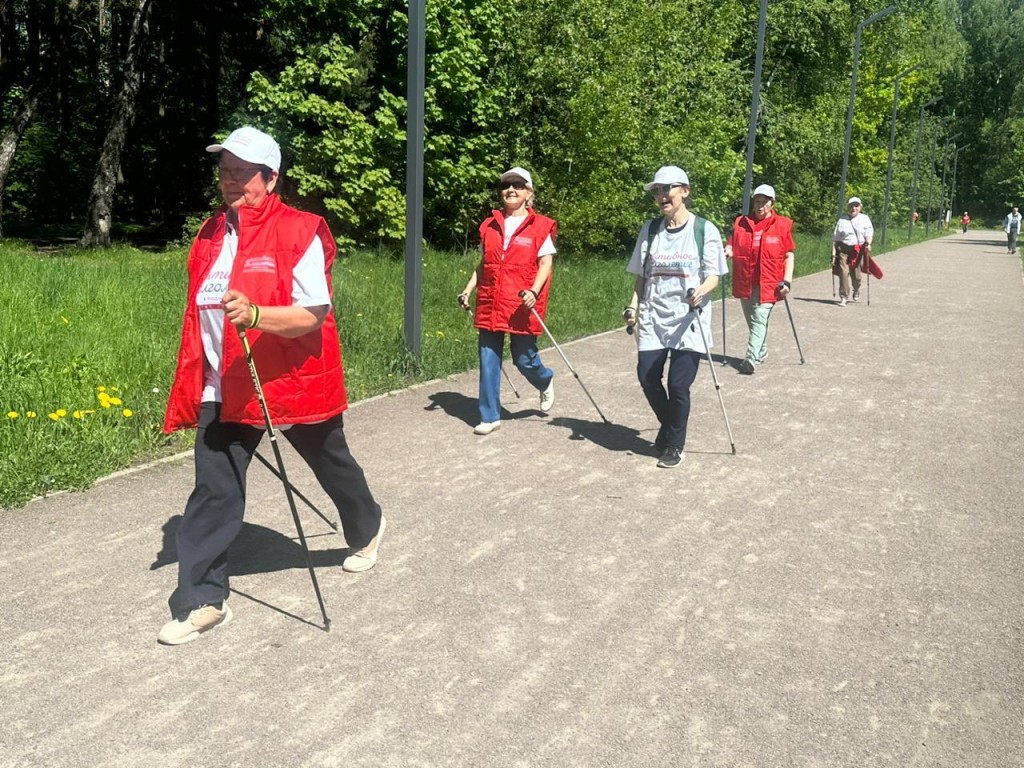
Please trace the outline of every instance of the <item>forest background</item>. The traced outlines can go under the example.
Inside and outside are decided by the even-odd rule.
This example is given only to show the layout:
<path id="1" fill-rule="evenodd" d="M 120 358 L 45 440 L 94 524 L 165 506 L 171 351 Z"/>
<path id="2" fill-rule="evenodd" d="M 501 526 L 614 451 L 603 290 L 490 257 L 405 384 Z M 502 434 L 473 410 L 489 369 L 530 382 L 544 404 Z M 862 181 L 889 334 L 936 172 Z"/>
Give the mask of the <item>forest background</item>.
<path id="1" fill-rule="evenodd" d="M 214 172 L 203 146 L 245 122 L 273 132 L 285 149 L 285 196 L 327 216 L 343 250 L 399 247 L 404 236 L 407 5 L 390 0 L 7 0 L 0 3 L 0 88 L 4 135 L 0 144 L 3 234 L 33 238 L 61 236 L 101 245 L 122 238 L 161 243 L 189 234 L 215 201 Z M 624 255 L 649 207 L 640 187 L 660 164 L 679 164 L 690 172 L 697 210 L 721 224 L 733 220 L 741 205 L 759 3 L 755 0 L 536 0 L 530 4 L 449 0 L 427 2 L 425 238 L 437 249 L 472 249 L 477 223 L 493 203 L 495 175 L 513 164 L 534 171 L 540 209 L 560 221 L 560 252 L 567 257 Z M 921 64 L 901 81 L 890 222 L 908 222 L 914 166 L 920 141 L 920 190 L 947 178 L 944 196 L 932 199 L 934 220 L 948 204 L 953 157 L 958 161 L 957 214 L 965 207 L 977 218 L 1000 218 L 1022 191 L 1024 166 L 1021 74 L 1024 70 L 1024 14 L 1020 0 L 898 0 L 896 13 L 864 29 L 847 191 L 862 196 L 877 225 L 882 206 L 895 74 Z M 769 6 L 755 180 L 774 183 L 782 210 L 805 232 L 825 232 L 834 222 L 842 158 L 854 29 L 885 3 L 833 0 L 772 0 Z M 939 97 L 920 123 L 919 106 Z"/>
<path id="2" fill-rule="evenodd" d="M 402 335 L 402 249 L 405 221 L 406 5 L 382 0 L 0 0 L 0 263 L 5 299 L 0 308 L 0 509 L 59 489 L 83 487 L 118 468 L 187 448 L 192 433 L 161 434 L 180 324 L 186 246 L 217 200 L 214 163 L 202 148 L 241 124 L 255 124 L 275 134 L 284 149 L 284 198 L 327 217 L 344 256 L 336 264 L 335 296 L 350 398 L 358 399 L 474 366 L 476 347 L 471 326 L 452 301 L 476 263 L 476 225 L 496 201 L 495 177 L 511 165 L 526 165 L 537 183 L 537 207 L 560 223 L 550 323 L 562 340 L 615 327 L 630 284 L 623 265 L 641 221 L 654 211 L 641 186 L 662 163 L 689 170 L 696 211 L 725 227 L 741 209 L 759 6 L 757 0 L 539 0 L 526 4 L 459 0 L 427 1 L 423 351 L 411 356 Z M 890 248 L 905 242 L 917 165 L 920 219 L 937 223 L 946 207 L 969 210 L 976 221 L 998 222 L 1024 189 L 1024 89 L 1024 0 L 898 0 L 895 12 L 864 29 L 847 189 L 881 225 L 895 75 L 916 67 L 902 78 L 892 186 Z M 798 276 L 825 269 L 839 196 L 854 30 L 885 1 L 772 0 L 769 6 L 754 180 L 775 185 L 779 210 L 797 222 Z"/>

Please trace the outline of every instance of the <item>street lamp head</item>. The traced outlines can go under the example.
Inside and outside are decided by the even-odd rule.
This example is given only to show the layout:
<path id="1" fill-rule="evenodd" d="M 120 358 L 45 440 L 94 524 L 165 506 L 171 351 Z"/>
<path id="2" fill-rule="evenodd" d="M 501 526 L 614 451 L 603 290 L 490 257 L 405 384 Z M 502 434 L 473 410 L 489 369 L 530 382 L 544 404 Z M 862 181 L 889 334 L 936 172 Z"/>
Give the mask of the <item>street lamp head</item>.
<path id="1" fill-rule="evenodd" d="M 865 27 L 893 13 L 896 9 L 896 5 L 890 5 L 870 16 L 859 24 L 858 27 L 861 28 Z"/>

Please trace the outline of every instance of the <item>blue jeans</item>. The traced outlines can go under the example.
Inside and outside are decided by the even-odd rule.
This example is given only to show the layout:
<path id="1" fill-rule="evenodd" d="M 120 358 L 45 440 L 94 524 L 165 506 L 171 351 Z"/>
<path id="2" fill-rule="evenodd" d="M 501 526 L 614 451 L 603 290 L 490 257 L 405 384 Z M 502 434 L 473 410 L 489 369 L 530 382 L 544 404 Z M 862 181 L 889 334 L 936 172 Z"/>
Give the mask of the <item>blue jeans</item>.
<path id="1" fill-rule="evenodd" d="M 644 393 L 661 426 L 659 436 L 666 446 L 682 449 L 685 445 L 690 407 L 690 388 L 696 376 L 702 356 L 693 350 L 656 349 L 638 352 L 637 375 Z M 665 365 L 670 356 L 667 386 L 667 392 L 662 380 Z"/>
<path id="2" fill-rule="evenodd" d="M 500 420 L 500 399 L 501 367 L 504 345 L 504 332 L 480 329 L 478 342 L 480 361 L 479 396 L 480 422 L 494 422 Z M 538 353 L 536 336 L 509 333 L 510 355 L 517 368 L 530 384 L 540 391 L 545 390 L 554 378 L 554 372 L 543 365 Z"/>

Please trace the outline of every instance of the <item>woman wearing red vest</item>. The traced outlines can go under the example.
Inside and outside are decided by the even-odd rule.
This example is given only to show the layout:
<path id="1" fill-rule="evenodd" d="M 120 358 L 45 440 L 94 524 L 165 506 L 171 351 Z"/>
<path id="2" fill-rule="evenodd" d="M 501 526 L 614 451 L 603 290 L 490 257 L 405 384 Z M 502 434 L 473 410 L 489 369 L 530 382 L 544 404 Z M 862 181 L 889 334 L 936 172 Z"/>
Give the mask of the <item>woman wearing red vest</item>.
<path id="1" fill-rule="evenodd" d="M 733 296 L 740 299 L 748 329 L 748 346 L 745 358 L 739 365 L 739 373 L 751 375 L 768 354 L 766 340 L 769 318 L 775 303 L 790 294 L 795 258 L 795 245 L 792 235 L 793 220 L 774 213 L 775 191 L 770 185 L 762 184 L 755 189 L 752 198 L 752 215 L 738 217 L 735 222 L 732 235 L 726 246 L 726 256 L 733 259 Z"/>
<path id="2" fill-rule="evenodd" d="M 264 433 L 264 420 L 237 331 L 246 330 L 271 419 L 305 460 L 338 510 L 351 554 L 342 562 L 345 571 L 366 571 L 376 563 L 385 520 L 366 483 L 363 471 L 350 453 L 343 430 L 342 413 L 347 407 L 340 348 L 332 305 L 330 277 L 336 246 L 323 218 L 288 207 L 273 193 L 278 181 L 282 152 L 273 137 L 247 126 L 233 132 L 223 143 L 206 147 L 218 157 L 219 187 L 224 203 L 202 227 L 188 255 L 188 292 L 177 368 L 165 417 L 164 432 L 196 427 L 195 485 L 175 537 L 179 564 L 178 586 L 169 602 L 174 618 L 161 629 L 158 641 L 170 645 L 187 643 L 230 620 L 227 549 L 243 527 L 246 470 Z"/>
<path id="3" fill-rule="evenodd" d="M 514 167 L 500 176 L 503 211 L 495 210 L 480 226 L 482 258 L 457 300 L 464 309 L 469 309 L 469 296 L 476 288 L 477 296 L 474 324 L 479 331 L 480 378 L 479 387 L 480 422 L 474 429 L 475 434 L 486 435 L 500 427 L 500 379 L 505 333 L 509 334 L 510 354 L 518 370 L 540 393 L 540 409 L 546 414 L 554 404 L 553 371 L 543 365 L 537 350 L 537 339 L 543 329 L 533 314 L 534 310 L 544 319 L 555 251 L 556 221 L 532 211 L 534 190 L 531 173 L 520 167 Z"/>

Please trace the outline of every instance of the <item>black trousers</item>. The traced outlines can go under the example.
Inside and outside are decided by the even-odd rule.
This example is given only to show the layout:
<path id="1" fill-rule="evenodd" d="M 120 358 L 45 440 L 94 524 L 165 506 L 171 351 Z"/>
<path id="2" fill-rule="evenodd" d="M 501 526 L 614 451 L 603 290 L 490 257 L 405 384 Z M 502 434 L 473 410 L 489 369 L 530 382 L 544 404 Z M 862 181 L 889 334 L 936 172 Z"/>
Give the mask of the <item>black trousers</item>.
<path id="1" fill-rule="evenodd" d="M 203 403 L 200 415 L 195 445 L 195 487 L 188 501 L 176 537 L 179 566 L 178 588 L 171 600 L 172 613 L 179 617 L 202 605 L 221 603 L 229 594 L 227 549 L 242 529 L 246 492 L 246 474 L 253 455 L 265 432 L 252 426 L 220 421 L 220 403 Z M 351 454 L 343 430 L 343 420 L 341 414 L 318 424 L 296 424 L 281 432 L 311 468 L 318 481 L 337 508 L 347 543 L 354 549 L 362 548 L 375 536 L 380 526 L 381 512 L 369 489 L 363 471 Z"/>
<path id="2" fill-rule="evenodd" d="M 644 393 L 661 426 L 658 437 L 664 437 L 665 446 L 683 449 L 685 445 L 690 407 L 690 388 L 696 376 L 701 360 L 700 354 L 692 350 L 658 349 L 638 352 L 637 376 Z M 667 390 L 661 381 L 668 361 Z"/>

